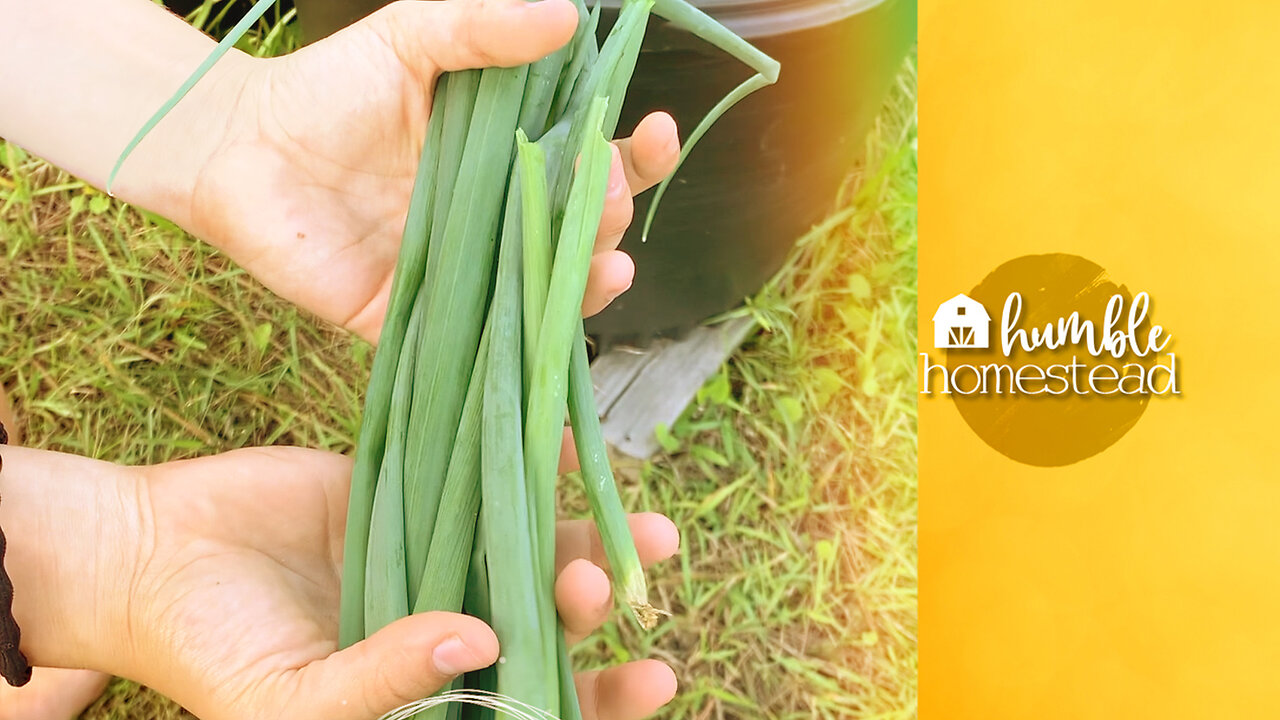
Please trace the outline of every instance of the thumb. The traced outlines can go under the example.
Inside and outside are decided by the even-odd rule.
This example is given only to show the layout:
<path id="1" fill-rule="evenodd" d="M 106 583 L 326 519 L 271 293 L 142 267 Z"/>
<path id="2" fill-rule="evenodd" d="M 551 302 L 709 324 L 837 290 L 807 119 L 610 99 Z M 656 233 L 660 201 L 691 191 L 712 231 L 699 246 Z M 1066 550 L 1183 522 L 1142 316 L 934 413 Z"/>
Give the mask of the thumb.
<path id="1" fill-rule="evenodd" d="M 296 692 L 292 693 L 290 717 L 321 717 L 336 720 L 372 720 L 407 703 L 430 696 L 459 674 L 488 667 L 498 659 L 498 641 L 492 630 L 482 621 L 473 617 L 445 612 L 432 612 L 413 615 L 396 621 L 365 640 L 302 669 L 297 677 Z"/>
<path id="2" fill-rule="evenodd" d="M 578 21 L 578 13 L 571 0 L 430 0 L 400 0 L 389 5 L 368 18 L 373 30 L 387 39 L 403 62 L 426 74 L 495 66 L 510 67 L 538 60 L 565 45 L 574 35 Z"/>

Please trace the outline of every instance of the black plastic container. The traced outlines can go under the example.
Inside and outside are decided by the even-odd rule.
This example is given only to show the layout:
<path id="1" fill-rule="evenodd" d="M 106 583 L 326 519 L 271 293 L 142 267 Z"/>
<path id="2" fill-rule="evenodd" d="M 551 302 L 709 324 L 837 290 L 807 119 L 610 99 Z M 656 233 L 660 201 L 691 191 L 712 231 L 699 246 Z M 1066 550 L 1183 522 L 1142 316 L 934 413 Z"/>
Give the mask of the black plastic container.
<path id="1" fill-rule="evenodd" d="M 637 220 L 621 246 L 636 259 L 637 275 L 633 289 L 588 323 L 589 332 L 605 343 L 642 344 L 656 335 L 672 335 L 741 303 L 778 270 L 796 239 L 831 211 L 837 193 L 860 154 L 865 137 L 916 34 L 915 2 L 848 0 L 833 2 L 780 2 L 776 0 L 703 0 L 698 5 L 783 64 L 779 82 L 747 98 L 722 118 L 692 152 L 660 206 L 648 243 L 640 243 L 641 220 L 648 209 L 650 195 L 637 199 Z M 688 132 L 719 98 L 749 74 L 741 63 L 664 21 L 653 21 L 623 111 L 620 131 L 629 130 L 648 110 L 667 109 Z"/>
<path id="2" fill-rule="evenodd" d="M 219 35 L 230 28 L 253 8 L 256 0 L 227 0 L 213 7 L 215 16 L 223 14 L 223 23 L 218 27 L 212 28 L 213 33 Z M 204 4 L 204 0 L 164 0 L 164 5 L 177 14 L 185 16 L 189 15 Z M 268 22 L 273 18 L 281 16 L 296 5 L 293 0 L 280 0 L 275 8 L 269 11 L 264 17 L 264 21 Z"/>
<path id="3" fill-rule="evenodd" d="M 702 141 L 681 170 L 662 203 L 648 243 L 640 243 L 640 231 L 650 196 L 637 199 L 636 220 L 621 247 L 636 258 L 637 274 L 633 288 L 587 325 L 590 333 L 605 344 L 642 344 L 657 336 L 671 336 L 735 306 L 758 289 L 780 267 L 795 240 L 832 210 L 836 193 L 857 160 L 865 137 L 916 34 L 916 5 L 909 0 L 695 0 L 701 8 L 782 62 L 779 83 L 756 93 L 729 112 Z M 687 134 L 723 94 L 746 78 L 750 71 L 737 60 L 655 17 L 651 22 L 618 129 L 626 134 L 645 113 L 656 110 L 670 111 Z M 296 0 L 304 37 L 309 41 L 323 37 L 387 4 L 386 0 Z M 601 30 L 602 39 L 616 15 L 617 0 L 608 0 Z"/>

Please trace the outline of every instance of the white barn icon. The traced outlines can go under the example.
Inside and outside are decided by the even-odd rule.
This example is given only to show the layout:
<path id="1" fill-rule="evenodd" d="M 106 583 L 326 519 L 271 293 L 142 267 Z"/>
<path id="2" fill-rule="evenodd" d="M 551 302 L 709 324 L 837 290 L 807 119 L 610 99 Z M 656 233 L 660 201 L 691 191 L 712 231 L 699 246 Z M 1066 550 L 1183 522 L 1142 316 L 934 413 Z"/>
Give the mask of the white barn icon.
<path id="1" fill-rule="evenodd" d="M 932 318 L 934 323 L 934 344 L 937 349 L 954 348 L 986 349 L 989 345 L 989 335 L 990 317 L 982 304 L 962 293 L 942 303 Z"/>

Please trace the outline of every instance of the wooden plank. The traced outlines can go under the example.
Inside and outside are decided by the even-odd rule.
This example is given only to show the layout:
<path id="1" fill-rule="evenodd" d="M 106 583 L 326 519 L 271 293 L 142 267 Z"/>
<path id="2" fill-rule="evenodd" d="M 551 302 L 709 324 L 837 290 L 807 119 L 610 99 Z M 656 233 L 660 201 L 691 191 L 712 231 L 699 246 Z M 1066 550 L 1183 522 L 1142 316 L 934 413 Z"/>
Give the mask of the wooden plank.
<path id="1" fill-rule="evenodd" d="M 592 368 L 605 438 L 621 452 L 632 457 L 643 459 L 650 457 L 660 449 L 654 430 L 659 424 L 671 425 L 677 420 L 702 386 L 743 342 L 754 325 L 752 318 L 736 318 L 716 326 L 698 328 L 679 341 L 653 346 L 637 358 L 636 351 L 612 352 L 601 357 Z"/>
<path id="2" fill-rule="evenodd" d="M 597 410 L 602 417 L 606 415 L 639 374 L 655 357 L 654 353 L 647 349 L 617 348 L 596 359 L 591 368 Z"/>

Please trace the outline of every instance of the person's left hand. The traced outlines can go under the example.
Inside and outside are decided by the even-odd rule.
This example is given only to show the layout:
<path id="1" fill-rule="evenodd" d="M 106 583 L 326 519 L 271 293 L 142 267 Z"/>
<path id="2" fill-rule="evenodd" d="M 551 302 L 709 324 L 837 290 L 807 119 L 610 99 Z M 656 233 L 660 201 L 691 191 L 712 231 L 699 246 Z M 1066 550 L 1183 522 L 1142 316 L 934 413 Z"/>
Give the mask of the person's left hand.
<path id="1" fill-rule="evenodd" d="M 493 664 L 500 653 L 496 636 L 482 621 L 456 613 L 424 613 L 404 618 L 352 647 L 338 651 L 339 585 L 351 461 L 341 455 L 296 448 L 261 448 L 137 469 L 12 447 L 4 464 L 16 506 L 7 507 L 18 546 L 14 557 L 17 588 L 44 587 L 52 595 L 40 601 L 28 594 L 18 616 L 30 626 L 24 642 L 34 664 L 61 665 L 83 661 L 91 667 L 135 679 L 166 694 L 205 720 L 286 720 L 291 719 L 372 720 L 404 704 L 430 695 L 455 675 Z M 571 642 L 596 628 L 614 610 L 600 542 L 590 522 L 570 522 L 558 528 L 556 601 Z M 673 671 L 657 660 L 642 660 L 577 678 L 585 720 L 636 720 L 655 711 L 675 695 Z M 40 531 L 24 526 L 28 518 L 69 521 L 66 511 L 97 517 L 83 531 L 101 538 L 78 551 L 56 539 L 41 552 L 63 558 L 61 568 L 24 561 L 40 545 Z M 679 546 L 678 530 L 661 514 L 639 514 L 630 519 L 641 561 L 650 564 L 671 556 Z M 68 476 L 56 498 L 30 488 Z M 62 586 L 81 595 L 77 602 L 55 596 Z M 79 644 L 88 649 L 86 657 L 66 657 Z M 81 608 L 69 617 L 61 599 Z M 71 619 L 72 627 L 49 626 Z"/>

